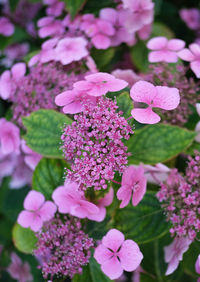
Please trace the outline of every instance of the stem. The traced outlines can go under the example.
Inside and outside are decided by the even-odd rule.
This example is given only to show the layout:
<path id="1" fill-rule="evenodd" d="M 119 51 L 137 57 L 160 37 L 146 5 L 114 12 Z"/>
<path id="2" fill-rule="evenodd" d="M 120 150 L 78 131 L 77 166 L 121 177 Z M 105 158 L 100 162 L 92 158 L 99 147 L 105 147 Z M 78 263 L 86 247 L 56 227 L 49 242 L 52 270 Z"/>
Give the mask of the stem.
<path id="1" fill-rule="evenodd" d="M 126 119 L 128 121 L 133 118 L 131 115 L 130 117 Z"/>
<path id="2" fill-rule="evenodd" d="M 112 182 L 117 184 L 121 185 L 121 182 L 115 181 L 116 180 L 111 180 Z"/>

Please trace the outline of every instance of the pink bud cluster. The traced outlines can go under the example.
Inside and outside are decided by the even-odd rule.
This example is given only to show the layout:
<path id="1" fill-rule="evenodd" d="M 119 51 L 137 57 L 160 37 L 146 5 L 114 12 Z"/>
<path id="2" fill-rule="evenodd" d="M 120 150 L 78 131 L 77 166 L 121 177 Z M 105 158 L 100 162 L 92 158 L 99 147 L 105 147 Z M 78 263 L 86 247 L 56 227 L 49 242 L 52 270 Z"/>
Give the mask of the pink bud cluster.
<path id="1" fill-rule="evenodd" d="M 88 263 L 90 256 L 90 248 L 93 247 L 93 240 L 86 235 L 81 229 L 81 224 L 79 220 L 75 218 L 71 217 L 70 218 L 64 217 L 64 223 L 58 216 L 50 221 L 44 224 L 42 232 L 36 234 L 38 240 L 37 245 L 37 249 L 33 252 L 40 262 L 41 266 L 38 267 L 42 269 L 44 278 L 53 280 L 57 277 L 70 276 L 71 278 L 77 273 L 82 273 L 82 266 Z"/>
<path id="2" fill-rule="evenodd" d="M 157 195 L 159 201 L 163 203 L 162 205 L 165 210 L 167 216 L 167 220 L 171 222 L 173 226 L 170 230 L 170 232 L 174 237 L 175 233 L 178 237 L 183 237 L 188 236 L 189 240 L 194 240 L 197 234 L 200 230 L 200 193 L 198 185 L 199 177 L 200 158 L 199 153 L 193 158 L 189 158 L 189 162 L 188 166 L 186 170 L 186 177 L 182 176 L 176 169 L 171 170 L 167 180 L 164 184 L 161 184 L 161 188 Z"/>
<path id="3" fill-rule="evenodd" d="M 129 134 L 133 133 L 131 127 L 123 116 L 121 112 L 117 112 L 117 104 L 111 100 L 105 97 L 99 97 L 97 100 L 97 104 L 89 103 L 84 105 L 85 109 L 81 114 L 73 116 L 75 120 L 72 125 L 65 127 L 61 138 L 63 143 L 62 149 L 66 159 L 72 161 L 71 169 L 66 171 L 67 178 L 71 181 L 79 183 L 81 189 L 85 190 L 89 187 L 94 186 L 95 190 L 106 189 L 108 184 L 105 182 L 112 180 L 116 171 L 122 174 L 128 161 L 127 160 L 128 155 L 127 151 L 127 147 L 123 145 L 122 139 L 129 139 Z"/>

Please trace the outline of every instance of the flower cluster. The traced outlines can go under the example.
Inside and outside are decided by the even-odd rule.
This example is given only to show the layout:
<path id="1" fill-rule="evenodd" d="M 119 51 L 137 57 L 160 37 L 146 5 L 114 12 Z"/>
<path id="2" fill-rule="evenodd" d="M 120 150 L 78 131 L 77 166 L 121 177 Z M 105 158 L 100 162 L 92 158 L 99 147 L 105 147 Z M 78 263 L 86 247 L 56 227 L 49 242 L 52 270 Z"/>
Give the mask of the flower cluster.
<path id="1" fill-rule="evenodd" d="M 104 97 L 100 98 L 97 98 L 97 104 L 89 103 L 84 105 L 84 112 L 74 116 L 75 121 L 71 125 L 64 128 L 63 134 L 61 138 L 63 143 L 62 149 L 67 160 L 74 160 L 71 166 L 71 170 L 67 169 L 66 175 L 69 180 L 79 183 L 81 189 L 85 190 L 93 185 L 96 190 L 102 189 L 106 189 L 107 187 L 106 181 L 112 180 L 116 171 L 122 173 L 127 163 L 127 158 L 129 154 L 127 152 L 127 147 L 123 144 L 122 139 L 129 139 L 129 134 L 134 133 L 125 118 L 123 117 L 121 112 L 117 112 L 117 107 L 116 102 Z"/>
<path id="2" fill-rule="evenodd" d="M 82 273 L 82 266 L 88 263 L 90 256 L 90 248 L 93 247 L 93 240 L 86 235 L 81 229 L 81 224 L 79 220 L 73 217 L 67 218 L 65 217 L 63 222 L 59 217 L 57 217 L 46 223 L 43 227 L 43 231 L 36 235 L 38 239 L 37 248 L 34 253 L 40 262 L 41 266 L 38 266 L 42 269 L 43 275 L 45 279 L 49 278 L 52 280 L 57 277 L 70 276 L 71 278 L 77 273 Z"/>
<path id="3" fill-rule="evenodd" d="M 157 195 L 159 201 L 163 203 L 162 205 L 165 210 L 167 216 L 167 220 L 171 222 L 173 226 L 170 230 L 171 235 L 176 235 L 180 237 L 188 236 L 189 240 L 194 240 L 197 234 L 200 230 L 200 193 L 198 185 L 199 175 L 200 158 L 199 153 L 193 158 L 189 157 L 189 162 L 186 171 L 186 176 L 184 177 L 178 173 L 176 169 L 171 170 L 168 178 L 165 183 L 161 184 L 161 188 Z"/>

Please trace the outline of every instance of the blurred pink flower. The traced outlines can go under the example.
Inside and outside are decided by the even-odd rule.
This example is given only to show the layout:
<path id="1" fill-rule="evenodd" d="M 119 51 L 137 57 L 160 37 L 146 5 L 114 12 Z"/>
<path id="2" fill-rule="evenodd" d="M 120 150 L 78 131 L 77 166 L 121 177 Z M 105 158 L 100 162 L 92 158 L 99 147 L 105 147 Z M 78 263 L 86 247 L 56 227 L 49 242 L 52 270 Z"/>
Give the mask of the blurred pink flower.
<path id="1" fill-rule="evenodd" d="M 147 178 L 147 181 L 152 183 L 159 184 L 164 181 L 168 178 L 168 173 L 169 175 L 170 169 L 168 167 L 161 163 L 159 163 L 154 166 L 149 165 L 145 165 L 143 164 L 144 169 L 146 178 Z"/>
<path id="2" fill-rule="evenodd" d="M 14 26 L 10 21 L 8 18 L 4 17 L 0 17 L 0 34 L 1 34 L 5 36 L 11 36 L 14 32 L 15 27 Z"/>
<path id="3" fill-rule="evenodd" d="M 151 52 L 150 51 L 148 58 L 151 63 L 157 62 L 161 62 L 174 63 L 178 61 L 178 57 L 177 52 L 183 49 L 185 45 L 185 43 L 183 40 L 177 39 L 171 39 L 169 40 L 165 37 L 154 37 L 148 41 L 147 46 L 150 50 L 154 50 Z"/>
<path id="4" fill-rule="evenodd" d="M 18 127 L 14 124 L 13 123 L 8 121 L 4 118 L 1 118 L 0 121 L 0 144 L 1 152 L 5 155 L 12 153 L 16 153 L 17 154 L 19 153 L 20 143 L 20 131 Z"/>
<path id="5" fill-rule="evenodd" d="M 190 67 L 191 69 L 195 74 L 197 78 L 200 78 L 200 45 L 196 43 L 194 43 L 189 45 L 189 49 L 186 48 L 178 52 L 178 56 L 182 59 L 186 61 L 190 62 Z"/>
<path id="6" fill-rule="evenodd" d="M 87 94 L 93 96 L 100 96 L 105 95 L 108 91 L 113 92 L 121 90 L 127 86 L 129 84 L 125 81 L 120 79 L 116 79 L 113 75 L 108 74 L 108 73 L 99 72 L 94 74 L 88 75 L 85 77 L 85 81 L 79 81 L 73 84 L 74 88 L 80 91 L 86 91 Z"/>
<path id="7" fill-rule="evenodd" d="M 63 65 L 65 65 L 69 64 L 74 61 L 78 61 L 87 56 L 88 55 L 88 51 L 86 47 L 87 46 L 87 42 L 85 38 L 81 37 L 75 37 L 73 38 L 67 37 L 65 38 L 60 40 L 57 45 L 55 50 L 56 54 L 56 60 L 60 61 Z"/>
<path id="8" fill-rule="evenodd" d="M 48 1 L 47 0 L 45 4 L 49 5 L 50 6 L 46 9 L 46 13 L 48 16 L 52 16 L 57 17 L 61 15 L 65 7 L 65 6 L 64 2 L 59 1 L 55 0 L 52 1 L 49 1 L 51 2 L 47 3 Z"/>
<path id="9" fill-rule="evenodd" d="M 63 25 L 61 20 L 57 20 L 53 18 L 55 17 L 49 16 L 48 17 L 44 17 L 40 19 L 37 23 L 38 27 L 40 28 L 38 32 L 39 36 L 42 38 L 44 38 L 48 36 L 58 36 L 64 33 L 65 31 L 65 29 Z"/>
<path id="10" fill-rule="evenodd" d="M 152 84 L 148 82 L 144 81 L 139 81 L 135 83 L 131 89 L 130 94 L 131 98 L 136 102 L 139 102 L 147 104 L 149 106 L 146 108 L 134 108 L 131 112 L 132 116 L 139 122 L 141 123 L 152 124 L 157 123 L 160 121 L 160 117 L 151 109 L 155 107 L 160 108 L 166 110 L 171 110 L 175 109 L 178 105 L 180 101 L 180 97 L 179 92 L 177 88 L 171 88 L 164 86 L 155 86 Z"/>
<path id="11" fill-rule="evenodd" d="M 200 24 L 200 12 L 199 10 L 195 8 L 190 8 L 192 9 L 181 9 L 180 12 L 180 16 L 181 18 L 186 24 L 189 28 L 195 30 L 199 28 Z"/>
<path id="12" fill-rule="evenodd" d="M 134 84 L 138 81 L 142 79 L 139 75 L 136 74 L 133 70 L 129 69 L 117 69 L 111 72 L 113 73 L 110 73 L 116 77 L 116 78 L 124 80 L 128 83 L 131 88 L 133 85 Z"/>
<path id="13" fill-rule="evenodd" d="M 198 274 L 200 274 L 200 256 L 199 254 L 195 264 L 195 269 Z"/>
<path id="14" fill-rule="evenodd" d="M 43 156 L 33 151 L 26 145 L 26 141 L 25 140 L 21 140 L 21 148 L 24 154 L 25 154 L 24 159 L 25 162 L 28 167 L 32 170 L 34 170 L 41 159 L 42 157 Z"/>
<path id="15" fill-rule="evenodd" d="M 117 192 L 117 196 L 118 200 L 122 200 L 121 205 L 120 203 L 120 208 L 123 208 L 128 205 L 132 195 L 132 202 L 133 206 L 135 206 L 139 204 L 139 203 L 143 198 L 146 191 L 147 180 L 146 179 L 144 175 L 144 170 L 142 166 L 136 167 L 132 166 L 128 166 L 125 170 L 122 176 L 122 181 L 121 185 L 122 185 Z"/>
<path id="16" fill-rule="evenodd" d="M 23 227 L 26 228 L 31 227 L 29 228 L 35 232 L 39 231 L 41 229 L 44 222 L 49 220 L 54 217 L 54 215 L 56 211 L 56 207 L 54 203 L 50 201 L 45 201 L 45 199 L 42 193 L 32 190 L 27 195 L 24 201 L 24 208 L 25 210 L 21 212 L 18 216 L 17 222 Z"/>
<path id="17" fill-rule="evenodd" d="M 177 268 L 179 264 L 179 261 L 181 261 L 183 257 L 183 254 L 188 250 L 189 246 L 189 245 L 193 242 L 186 237 L 176 237 L 171 244 L 165 247 L 164 248 L 165 258 L 165 262 L 168 263 L 168 267 L 166 273 L 166 275 L 169 275 L 173 273 Z"/>
<path id="18" fill-rule="evenodd" d="M 111 229 L 102 239 L 102 243 L 96 248 L 94 253 L 94 257 L 101 266 L 101 270 L 111 279 L 115 279 L 119 278 L 122 274 L 124 270 L 129 272 L 133 271 L 138 267 L 142 260 L 143 256 L 137 244 L 132 240 L 125 240 L 123 233 L 116 229 Z"/>
<path id="19" fill-rule="evenodd" d="M 29 266 L 28 262 L 23 263 L 21 259 L 15 254 L 17 253 L 12 252 L 11 255 L 11 264 L 8 266 L 7 271 L 13 279 L 15 279 L 19 282 L 29 282 L 33 281 L 33 277 L 32 277 L 30 269 L 30 264 Z"/>
<path id="20" fill-rule="evenodd" d="M 1 151 L 0 149 L 0 185 L 1 183 L 3 178 L 12 174 L 14 170 L 16 163 L 16 155 L 12 153 L 7 155 L 4 155 Z"/>

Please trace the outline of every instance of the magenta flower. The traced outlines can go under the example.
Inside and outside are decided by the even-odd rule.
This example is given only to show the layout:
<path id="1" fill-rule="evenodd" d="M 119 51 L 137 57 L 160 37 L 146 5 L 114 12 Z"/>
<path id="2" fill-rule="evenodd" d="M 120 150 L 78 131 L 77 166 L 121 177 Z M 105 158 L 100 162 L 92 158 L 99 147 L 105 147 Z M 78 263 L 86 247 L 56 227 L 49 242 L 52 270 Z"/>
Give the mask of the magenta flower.
<path id="1" fill-rule="evenodd" d="M 195 264 L 195 269 L 198 274 L 200 274 L 200 256 L 199 254 Z"/>
<path id="2" fill-rule="evenodd" d="M 123 270 L 133 272 L 140 264 L 143 256 L 137 244 L 132 240 L 125 240 L 123 233 L 116 229 L 111 229 L 103 238 L 101 244 L 96 248 L 94 253 L 94 257 L 101 266 L 101 270 L 111 279 L 115 279 L 119 278 L 122 274 Z"/>
<path id="3" fill-rule="evenodd" d="M 189 49 L 186 48 L 179 52 L 178 55 L 180 58 L 186 61 L 190 62 L 190 67 L 195 74 L 197 78 L 200 78 L 200 45 L 196 43 L 194 43 L 189 45 Z"/>
<path id="4" fill-rule="evenodd" d="M 136 102 L 139 102 L 147 104 L 149 106 L 146 108 L 134 108 L 131 112 L 132 116 L 139 122 L 141 123 L 152 124 L 157 123 L 160 121 L 160 117 L 151 109 L 155 107 L 160 108 L 166 110 L 172 110 L 176 108 L 179 104 L 180 100 L 179 92 L 177 88 L 171 88 L 164 86 L 155 86 L 152 84 L 148 82 L 144 81 L 139 81 L 135 83 L 131 89 L 130 94 L 131 98 Z"/>
<path id="5" fill-rule="evenodd" d="M 21 259 L 13 252 L 12 254 L 11 252 L 11 264 L 8 266 L 7 271 L 13 279 L 15 279 L 19 282 L 29 282 L 33 281 L 33 277 L 32 277 L 30 269 L 30 264 L 29 266 L 28 262 L 23 263 Z"/>
<path id="6" fill-rule="evenodd" d="M 108 92 L 113 92 L 121 90 L 127 86 L 129 84 L 125 81 L 120 79 L 116 79 L 113 75 L 107 74 L 109 73 L 97 72 L 99 73 L 92 74 L 85 77 L 86 81 L 79 81 L 73 84 L 74 88 L 80 91 L 86 91 L 87 94 L 93 96 L 100 96 L 104 95 Z"/>
<path id="7" fill-rule="evenodd" d="M 4 17 L 0 17 L 0 34 L 1 34 L 8 37 L 9 36 L 10 36 L 14 33 L 14 29 L 15 29 L 13 24 L 10 22 L 8 18 Z"/>
<path id="8" fill-rule="evenodd" d="M 135 206 L 139 204 L 139 203 L 142 199 L 146 191 L 146 189 L 147 181 L 144 175 L 144 170 L 142 166 L 136 167 L 132 166 L 128 166 L 125 170 L 122 177 L 122 185 L 118 191 L 117 192 L 117 196 L 118 200 L 122 200 L 121 205 L 120 203 L 120 208 L 123 208 L 128 205 L 132 195 L 133 193 L 132 202 L 133 206 Z"/>
<path id="9" fill-rule="evenodd" d="M 190 8 L 192 9 L 181 9 L 180 12 L 180 16 L 181 18 L 186 24 L 190 29 L 195 30 L 199 28 L 200 24 L 199 17 L 200 19 L 200 14 L 199 10 L 195 8 Z"/>
<path id="10" fill-rule="evenodd" d="M 98 214 L 99 212 L 99 208 L 94 204 L 88 201 L 85 197 L 83 192 L 78 190 L 78 188 L 79 188 L 77 183 L 73 182 L 65 181 L 65 186 L 61 186 L 57 187 L 54 191 L 52 195 L 52 197 L 55 203 L 58 207 L 59 212 L 62 213 L 69 213 L 74 216 L 76 216 L 80 218 L 85 218 L 89 216 L 89 215 Z"/>
<path id="11" fill-rule="evenodd" d="M 22 151 L 23 151 L 25 155 L 24 160 L 25 164 L 33 171 L 34 170 L 41 159 L 42 157 L 41 155 L 33 151 L 26 145 L 26 141 L 25 140 L 21 140 L 21 145 Z"/>
<path id="12" fill-rule="evenodd" d="M 12 123 L 3 118 L 1 118 L 0 121 L 0 144 L 1 152 L 5 155 L 12 153 L 16 153 L 19 154 L 20 140 L 20 132 L 18 127 Z"/>
<path id="13" fill-rule="evenodd" d="M 68 37 L 68 38 L 61 39 L 58 43 L 56 49 L 55 48 L 56 54 L 56 59 L 62 63 L 64 65 L 70 64 L 71 62 L 80 60 L 88 55 L 88 51 L 86 47 L 87 45 L 87 41 L 82 37 L 76 37 L 72 38 Z"/>
<path id="14" fill-rule="evenodd" d="M 192 241 L 190 240 L 186 237 L 176 237 L 171 244 L 167 246 L 164 248 L 165 258 L 165 262 L 168 263 L 168 267 L 166 273 L 166 275 L 169 275 L 173 273 L 177 268 L 179 264 L 179 260 L 180 262 L 183 258 L 183 255 L 188 249 Z"/>
<path id="15" fill-rule="evenodd" d="M 141 80 L 141 77 L 134 72 L 133 70 L 129 69 L 114 69 L 116 70 L 112 71 L 112 76 L 113 74 L 116 78 L 121 79 L 126 81 L 131 88 L 137 81 Z"/>
<path id="16" fill-rule="evenodd" d="M 56 207 L 54 203 L 50 201 L 45 201 L 45 199 L 42 193 L 32 190 L 27 195 L 24 201 L 24 206 L 25 210 L 21 212 L 18 216 L 17 222 L 23 227 L 26 228 L 31 227 L 29 228 L 35 232 L 39 231 L 42 227 L 44 222 L 49 220 L 54 217 L 54 215 L 56 212 Z"/>
<path id="17" fill-rule="evenodd" d="M 152 183 L 159 184 L 162 182 L 167 180 L 170 169 L 165 165 L 161 163 L 159 163 L 154 166 L 150 165 L 143 165 L 145 173 L 145 174 L 147 181 Z"/>
<path id="18" fill-rule="evenodd" d="M 40 19 L 37 23 L 38 27 L 40 28 L 38 33 L 41 38 L 44 38 L 48 36 L 58 36 L 64 33 L 65 29 L 63 25 L 61 20 L 57 20 L 53 18 L 55 17 L 49 16 L 48 17 L 44 17 Z"/>
<path id="19" fill-rule="evenodd" d="M 3 99 L 8 99 L 13 93 L 14 87 L 15 89 L 15 83 L 13 82 L 17 81 L 23 77 L 24 77 L 26 71 L 26 67 L 25 63 L 18 63 L 12 66 L 11 71 L 5 70 L 7 71 L 4 71 L 0 78 L 0 97 Z"/>
<path id="20" fill-rule="evenodd" d="M 185 43 L 183 40 L 177 39 L 171 39 L 169 40 L 165 37 L 154 37 L 148 41 L 147 46 L 150 50 L 154 50 L 153 51 L 149 53 L 149 57 L 148 58 L 149 62 L 153 63 L 157 62 L 161 62 L 174 63 L 178 61 L 178 57 L 177 52 L 183 49 L 185 45 Z"/>

